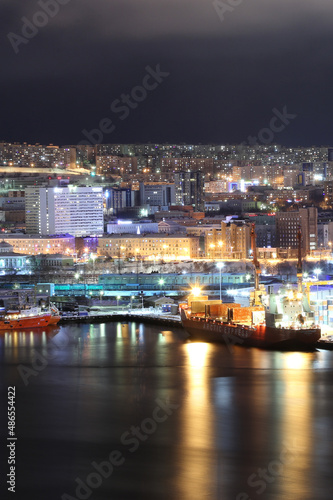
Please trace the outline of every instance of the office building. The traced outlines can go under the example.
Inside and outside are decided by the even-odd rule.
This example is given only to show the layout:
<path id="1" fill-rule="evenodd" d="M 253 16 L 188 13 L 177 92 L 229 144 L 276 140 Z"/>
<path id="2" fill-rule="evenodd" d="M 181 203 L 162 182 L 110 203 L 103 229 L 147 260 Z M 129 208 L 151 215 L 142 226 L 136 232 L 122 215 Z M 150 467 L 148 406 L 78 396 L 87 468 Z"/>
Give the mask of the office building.
<path id="1" fill-rule="evenodd" d="M 193 172 L 189 171 L 184 171 L 182 172 L 175 173 L 175 185 L 176 193 L 175 191 L 176 201 L 177 205 L 193 206 L 196 211 L 201 211 L 204 209 L 203 188 L 204 177 L 202 172 L 197 171 Z"/>
<path id="2" fill-rule="evenodd" d="M 297 233 L 299 228 L 302 230 L 302 247 L 303 255 L 307 255 L 317 248 L 317 207 L 309 207 L 307 208 L 301 208 L 297 210 L 292 210 L 285 212 L 278 212 L 276 215 L 276 228 L 277 246 L 281 248 L 290 249 L 297 249 L 298 245 Z"/>
<path id="3" fill-rule="evenodd" d="M 112 188 L 105 190 L 104 196 L 105 198 L 105 204 L 106 212 L 111 215 L 117 215 L 118 212 L 124 209 L 135 206 L 138 197 L 137 192 L 129 188 Z"/>
<path id="4" fill-rule="evenodd" d="M 158 210 L 167 210 L 169 206 L 175 204 L 175 183 L 165 183 L 161 182 L 157 183 L 151 182 L 140 182 L 140 205 L 148 205 L 151 207 L 158 207 Z"/>
<path id="5" fill-rule="evenodd" d="M 26 232 L 30 234 L 51 235 L 69 234 L 76 237 L 83 236 L 102 235 L 104 231 L 103 204 L 103 187 L 84 187 L 70 186 L 63 188 L 56 187 L 52 188 L 28 188 L 25 190 L 26 208 Z"/>

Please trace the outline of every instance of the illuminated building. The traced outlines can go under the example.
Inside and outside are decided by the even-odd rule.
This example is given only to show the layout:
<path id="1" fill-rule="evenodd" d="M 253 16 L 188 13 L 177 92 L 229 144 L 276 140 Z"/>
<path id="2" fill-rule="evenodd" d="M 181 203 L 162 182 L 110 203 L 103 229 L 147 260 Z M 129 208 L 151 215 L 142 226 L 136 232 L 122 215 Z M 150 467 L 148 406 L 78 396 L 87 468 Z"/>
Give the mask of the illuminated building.
<path id="1" fill-rule="evenodd" d="M 224 222 L 224 220 L 221 224 L 221 233 L 223 245 L 222 247 L 225 258 L 240 259 L 249 258 L 250 242 L 250 225 L 242 221 L 236 221 Z"/>
<path id="2" fill-rule="evenodd" d="M 0 274 L 6 274 L 12 270 L 26 271 L 29 263 L 27 260 L 27 256 L 19 253 L 13 252 L 13 245 L 4 241 L 0 241 Z"/>
<path id="3" fill-rule="evenodd" d="M 99 238 L 98 251 L 99 255 L 105 255 L 114 258 L 137 258 L 149 260 L 183 260 L 197 258 L 199 253 L 199 238 L 180 235 L 133 235 L 129 234 L 124 236 L 114 235 L 106 236 Z"/>
<path id="4" fill-rule="evenodd" d="M 193 172 L 189 171 L 184 171 L 175 174 L 176 203 L 176 204 L 181 205 L 189 205 L 193 206 L 196 211 L 202 211 L 204 207 L 203 192 L 203 174 L 198 171 Z"/>
<path id="5" fill-rule="evenodd" d="M 175 204 L 175 183 L 168 183 L 140 182 L 140 205 L 148 205 L 151 207 L 157 207 L 163 210 L 167 210 L 169 206 Z"/>
<path id="6" fill-rule="evenodd" d="M 119 220 L 114 223 L 107 223 L 107 234 L 136 234 L 155 233 L 159 233 L 159 224 L 155 222 L 133 222 L 128 220 L 124 221 Z"/>
<path id="7" fill-rule="evenodd" d="M 107 189 L 104 194 L 105 200 L 106 209 L 107 213 L 112 214 L 116 214 L 123 209 L 135 206 L 135 202 L 137 197 L 137 192 L 129 188 L 120 188 L 112 187 L 114 188 Z"/>
<path id="8" fill-rule="evenodd" d="M 301 227 L 302 235 L 302 250 L 304 255 L 308 255 L 312 251 L 317 248 L 317 208 L 313 207 L 306 208 L 301 208 L 297 210 L 276 213 L 277 243 L 277 247 L 288 249 L 297 249 L 297 234 L 299 227 Z"/>
<path id="9" fill-rule="evenodd" d="M 50 235 L 63 234 L 67 233 L 76 236 L 100 235 L 104 233 L 103 199 L 103 187 L 84 187 L 70 186 L 63 188 L 27 188 L 25 192 L 26 206 L 26 231 L 31 234 Z"/>
<path id="10" fill-rule="evenodd" d="M 205 233 L 205 254 L 207 258 L 215 260 L 224 259 L 244 259 L 249 257 L 250 243 L 250 225 L 242 221 L 222 221 L 219 229 L 215 228 L 212 228 Z"/>
<path id="11" fill-rule="evenodd" d="M 53 145 L 46 146 L 38 144 L 34 145 L 30 145 L 26 143 L 21 144 L 13 143 L 0 143 L 0 164 L 16 167 L 44 167 L 52 169 L 55 168 L 76 168 L 76 149 L 73 147 L 61 147 Z"/>
<path id="12" fill-rule="evenodd" d="M 15 252 L 28 255 L 49 254 L 57 254 L 59 253 L 67 255 L 72 255 L 75 251 L 75 237 L 68 235 L 47 237 L 47 236 L 32 235 L 16 234 L 3 234 L 4 241 L 12 246 Z"/>
<path id="13" fill-rule="evenodd" d="M 118 175 L 122 176 L 125 174 L 133 174 L 137 172 L 137 157 L 125 157 L 109 155 L 104 156 L 96 156 L 96 166 L 97 174 L 102 175 Z"/>

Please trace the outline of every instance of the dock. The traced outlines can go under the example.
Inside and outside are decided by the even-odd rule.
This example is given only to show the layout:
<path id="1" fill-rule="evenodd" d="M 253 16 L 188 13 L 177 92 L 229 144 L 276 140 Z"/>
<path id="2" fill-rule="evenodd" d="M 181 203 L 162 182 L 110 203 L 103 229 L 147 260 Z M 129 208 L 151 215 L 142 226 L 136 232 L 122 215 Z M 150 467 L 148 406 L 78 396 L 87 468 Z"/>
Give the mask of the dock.
<path id="1" fill-rule="evenodd" d="M 94 323 L 134 321 L 138 322 L 163 325 L 168 326 L 174 326 L 182 328 L 182 325 L 180 315 L 173 315 L 166 313 L 161 313 L 150 311 L 113 311 L 111 312 L 98 312 L 90 313 L 86 316 L 75 315 L 67 315 L 60 320 L 59 325 L 64 325 L 68 323 Z"/>
<path id="2" fill-rule="evenodd" d="M 149 324 L 156 324 L 164 326 L 173 326 L 179 328 L 183 328 L 180 317 L 180 315 L 173 315 L 166 313 L 151 311 L 122 311 L 102 312 L 93 312 L 86 316 L 70 315 L 63 317 L 59 323 L 59 325 L 64 325 L 70 323 L 94 323 L 117 322 L 125 322 L 132 321 Z M 322 339 L 317 342 L 315 347 L 318 349 L 329 350 L 333 350 L 333 341 Z"/>

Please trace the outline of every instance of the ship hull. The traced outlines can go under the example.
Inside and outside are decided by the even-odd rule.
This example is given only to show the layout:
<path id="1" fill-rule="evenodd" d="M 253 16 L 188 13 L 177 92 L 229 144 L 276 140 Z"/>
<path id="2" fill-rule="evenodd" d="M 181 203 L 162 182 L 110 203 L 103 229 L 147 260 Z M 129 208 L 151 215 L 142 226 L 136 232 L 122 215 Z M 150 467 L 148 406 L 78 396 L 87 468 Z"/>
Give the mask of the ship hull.
<path id="1" fill-rule="evenodd" d="M 320 339 L 321 333 L 320 329 L 315 328 L 299 330 L 268 327 L 264 325 L 260 325 L 256 327 L 243 326 L 230 323 L 222 323 L 217 321 L 201 319 L 193 319 L 185 317 L 183 312 L 182 317 L 182 324 L 193 340 L 197 340 L 209 342 L 222 342 L 231 345 L 240 345 L 252 347 L 288 349 L 306 349 L 315 347 L 316 342 Z"/>
<path id="2" fill-rule="evenodd" d="M 46 314 L 20 318 L 16 319 L 8 318 L 10 319 L 0 319 L 0 330 L 8 330 L 12 329 L 15 330 L 31 328 L 41 328 L 47 326 L 51 324 L 55 325 L 59 321 L 60 317 L 56 321 L 52 321 L 51 313 L 46 313 Z"/>
<path id="3" fill-rule="evenodd" d="M 62 316 L 55 315 L 51 315 L 51 317 L 49 321 L 49 325 L 55 325 L 60 321 L 61 317 Z"/>

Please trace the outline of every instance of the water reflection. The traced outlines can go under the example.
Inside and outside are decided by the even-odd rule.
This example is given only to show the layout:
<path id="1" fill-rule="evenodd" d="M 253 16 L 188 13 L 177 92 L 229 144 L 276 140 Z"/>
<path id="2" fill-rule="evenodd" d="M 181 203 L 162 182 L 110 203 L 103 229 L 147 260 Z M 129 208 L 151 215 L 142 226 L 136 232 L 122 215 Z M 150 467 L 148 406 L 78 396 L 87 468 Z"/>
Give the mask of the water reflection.
<path id="1" fill-rule="evenodd" d="M 282 407 L 281 426 L 281 452 L 283 448 L 289 451 L 287 457 L 288 462 L 284 465 L 283 472 L 278 482 L 279 492 L 282 497 L 292 494 L 299 498 L 305 498 L 311 491 L 311 482 L 312 458 L 314 451 L 313 432 L 312 434 L 313 418 L 312 395 L 313 374 L 311 368 L 313 357 L 311 353 L 296 353 L 285 353 L 284 358 L 284 369 L 281 373 L 282 379 L 284 383 L 284 392 L 280 402 Z"/>
<path id="2" fill-rule="evenodd" d="M 187 359 L 185 378 L 186 396 L 182 405 L 181 414 L 181 436 L 178 450 L 179 472 L 177 487 L 179 493 L 178 497 L 184 500 L 193 500 L 193 498 L 208 498 L 211 491 L 213 491 L 215 454 L 214 452 L 213 417 L 211 402 L 208 360 L 212 350 L 212 346 L 204 343 L 189 343 L 184 346 Z"/>
<path id="3" fill-rule="evenodd" d="M 8 380 L 12 380 L 20 363 L 30 366 L 36 352 L 45 354 L 48 363 L 38 376 L 29 378 L 29 390 L 20 394 L 20 405 L 25 395 L 28 417 L 21 428 L 23 447 L 31 460 L 31 473 L 42 469 L 38 454 L 31 456 L 31 437 L 42 434 L 54 444 L 54 434 L 59 438 L 60 454 L 54 453 L 55 467 L 47 466 L 46 474 L 58 476 L 69 451 L 81 443 L 73 462 L 67 464 L 72 485 L 73 467 L 87 463 L 85 475 L 91 472 L 91 460 L 99 456 L 99 449 L 106 442 L 106 452 L 119 445 L 119 436 L 133 425 L 140 424 L 154 410 L 156 398 L 169 398 L 180 406 L 142 446 L 139 452 L 130 456 L 124 469 L 119 473 L 125 476 L 120 489 L 111 490 L 115 482 L 105 482 L 99 491 L 101 498 L 111 498 L 119 493 L 122 498 L 135 498 L 134 490 L 126 490 L 129 483 L 139 489 L 145 481 L 155 484 L 154 497 L 187 500 L 206 498 L 217 499 L 256 499 L 260 486 L 254 484 L 260 470 L 277 470 L 273 464 L 287 448 L 289 461 L 271 481 L 266 483 L 261 499 L 280 499 L 325 500 L 332 485 L 331 473 L 333 432 L 331 422 L 333 411 L 332 386 L 333 352 L 295 353 L 272 352 L 235 346 L 232 351 L 224 346 L 201 343 L 185 343 L 181 332 L 162 330 L 158 327 L 133 324 L 70 325 L 53 330 L 9 332 L 0 333 L 0 353 Z M 41 451 L 47 455 L 50 449 L 40 441 Z"/>

